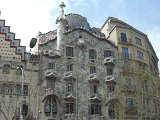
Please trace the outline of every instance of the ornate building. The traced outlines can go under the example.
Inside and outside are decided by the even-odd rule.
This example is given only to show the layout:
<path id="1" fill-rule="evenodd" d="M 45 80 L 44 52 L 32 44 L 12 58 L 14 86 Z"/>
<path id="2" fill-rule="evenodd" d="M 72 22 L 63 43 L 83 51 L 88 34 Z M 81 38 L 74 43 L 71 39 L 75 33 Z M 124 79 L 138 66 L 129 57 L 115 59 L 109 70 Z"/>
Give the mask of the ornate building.
<path id="1" fill-rule="evenodd" d="M 106 105 L 107 95 L 107 85 L 112 92 L 112 86 L 115 86 L 116 67 L 115 60 L 117 53 L 117 48 L 112 42 L 108 41 L 102 33 L 96 28 L 91 28 L 86 18 L 80 15 L 76 14 L 70 14 L 64 15 L 63 7 L 66 6 L 62 3 L 60 6 L 62 10 L 60 15 L 57 19 L 57 30 L 49 32 L 45 34 L 39 34 L 38 38 L 39 42 L 39 49 L 41 53 L 41 68 L 42 77 L 41 84 L 42 84 L 40 88 L 45 88 L 41 89 L 40 93 L 46 93 L 42 98 L 41 96 L 40 111 L 39 118 L 43 120 L 47 119 L 50 120 L 77 120 L 75 119 L 84 120 L 104 120 L 107 116 L 107 109 Z"/>

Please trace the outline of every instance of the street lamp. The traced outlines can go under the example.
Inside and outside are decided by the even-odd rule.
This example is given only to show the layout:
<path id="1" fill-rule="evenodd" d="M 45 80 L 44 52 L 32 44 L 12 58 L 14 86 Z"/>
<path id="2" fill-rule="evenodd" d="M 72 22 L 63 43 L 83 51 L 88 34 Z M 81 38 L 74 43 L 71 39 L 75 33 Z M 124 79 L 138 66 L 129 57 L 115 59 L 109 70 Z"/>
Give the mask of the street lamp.
<path id="1" fill-rule="evenodd" d="M 24 71 L 22 67 L 17 67 L 17 69 L 20 69 L 22 73 L 22 79 L 21 83 L 22 81 L 21 85 L 22 83 L 21 91 L 22 97 L 21 101 L 20 114 L 20 120 L 23 120 L 22 109 L 23 111 L 23 101 L 24 87 Z"/>

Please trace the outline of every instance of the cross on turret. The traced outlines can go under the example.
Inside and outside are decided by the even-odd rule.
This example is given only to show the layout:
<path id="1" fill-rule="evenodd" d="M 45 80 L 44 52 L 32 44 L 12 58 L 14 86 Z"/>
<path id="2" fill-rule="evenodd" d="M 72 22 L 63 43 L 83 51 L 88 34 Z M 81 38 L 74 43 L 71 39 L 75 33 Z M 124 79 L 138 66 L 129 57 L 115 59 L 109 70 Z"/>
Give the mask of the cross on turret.
<path id="1" fill-rule="evenodd" d="M 61 14 L 64 15 L 64 7 L 67 6 L 63 3 L 65 2 L 61 2 L 61 4 L 59 5 L 61 9 Z"/>

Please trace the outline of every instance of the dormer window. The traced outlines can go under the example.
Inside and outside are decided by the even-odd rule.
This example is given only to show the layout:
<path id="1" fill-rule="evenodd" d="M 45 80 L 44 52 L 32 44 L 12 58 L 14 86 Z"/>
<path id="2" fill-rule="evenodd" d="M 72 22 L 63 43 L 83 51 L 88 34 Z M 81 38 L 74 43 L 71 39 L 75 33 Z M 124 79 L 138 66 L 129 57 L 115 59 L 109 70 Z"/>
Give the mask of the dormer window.
<path id="1" fill-rule="evenodd" d="M 73 51 L 73 47 L 71 47 L 67 46 L 66 49 L 66 56 L 69 57 L 73 57 L 74 56 Z"/>
<path id="2" fill-rule="evenodd" d="M 3 66 L 3 73 L 5 74 L 9 74 L 10 72 L 10 65 L 6 64 L 4 65 Z"/>
<path id="3" fill-rule="evenodd" d="M 94 49 L 90 49 L 89 52 L 89 59 L 96 59 L 96 51 Z"/>

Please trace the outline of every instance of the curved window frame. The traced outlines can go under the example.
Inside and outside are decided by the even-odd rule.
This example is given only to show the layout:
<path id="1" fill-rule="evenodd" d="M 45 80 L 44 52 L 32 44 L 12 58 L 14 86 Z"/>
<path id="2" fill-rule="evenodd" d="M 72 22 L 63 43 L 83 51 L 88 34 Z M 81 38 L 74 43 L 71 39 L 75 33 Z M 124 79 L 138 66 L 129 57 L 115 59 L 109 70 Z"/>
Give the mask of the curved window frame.
<path id="1" fill-rule="evenodd" d="M 54 96 L 51 96 L 47 98 L 44 104 L 44 110 L 45 116 L 50 117 L 56 116 L 58 112 L 58 107 L 56 99 Z"/>

